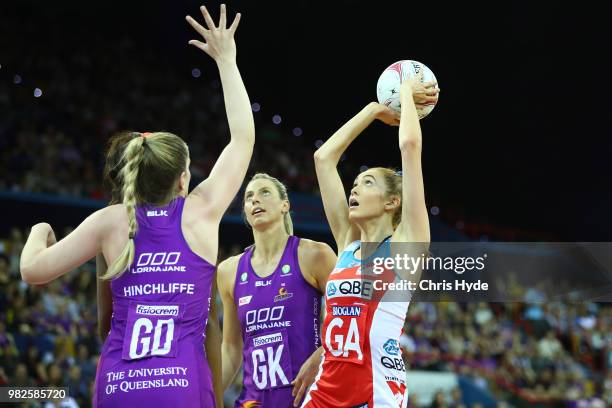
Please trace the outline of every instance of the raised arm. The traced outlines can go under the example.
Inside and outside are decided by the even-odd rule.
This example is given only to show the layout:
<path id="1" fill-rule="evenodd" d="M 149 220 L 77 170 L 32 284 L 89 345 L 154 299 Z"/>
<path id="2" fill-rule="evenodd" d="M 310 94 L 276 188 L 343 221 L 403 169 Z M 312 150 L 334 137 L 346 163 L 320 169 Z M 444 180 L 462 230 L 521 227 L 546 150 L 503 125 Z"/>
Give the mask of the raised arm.
<path id="1" fill-rule="evenodd" d="M 343 153 L 359 134 L 376 119 L 380 119 L 386 123 L 396 125 L 400 122 L 398 115 L 382 105 L 375 103 L 370 103 L 332 135 L 314 154 L 315 168 L 326 216 L 336 243 L 338 252 L 342 251 L 347 243 L 358 238 L 358 231 L 351 228 L 348 217 L 349 209 L 344 187 L 337 169 L 337 165 Z"/>
<path id="2" fill-rule="evenodd" d="M 222 361 L 222 384 L 223 390 L 226 390 L 232 383 L 242 363 L 242 349 L 243 345 L 240 324 L 236 307 L 233 296 L 233 288 L 236 274 L 236 270 L 239 257 L 235 256 L 220 263 L 217 270 L 218 285 L 223 305 L 223 322 L 221 351 Z"/>
<path id="3" fill-rule="evenodd" d="M 222 4 L 219 23 L 217 27 L 205 7 L 200 7 L 208 30 L 187 15 L 187 20 L 206 42 L 192 40 L 188 43 L 202 50 L 213 58 L 217 64 L 220 74 L 231 138 L 229 143 L 224 149 L 217 160 L 207 179 L 198 185 L 192 193 L 201 197 L 213 216 L 220 219 L 231 203 L 238 191 L 246 174 L 253 150 L 255 135 L 254 122 L 249 98 L 236 63 L 236 47 L 234 39 L 234 34 L 241 18 L 238 13 L 230 27 L 226 29 L 226 7 Z"/>
<path id="4" fill-rule="evenodd" d="M 422 136 L 416 104 L 437 100 L 438 89 L 435 83 L 421 84 L 421 75 L 414 79 L 407 79 L 402 83 L 400 91 L 401 109 L 401 117 L 399 129 L 399 144 L 402 162 L 402 216 L 393 238 L 398 241 L 429 243 L 430 239 L 430 231 L 428 215 L 425 200 L 423 179 L 421 163 Z"/>

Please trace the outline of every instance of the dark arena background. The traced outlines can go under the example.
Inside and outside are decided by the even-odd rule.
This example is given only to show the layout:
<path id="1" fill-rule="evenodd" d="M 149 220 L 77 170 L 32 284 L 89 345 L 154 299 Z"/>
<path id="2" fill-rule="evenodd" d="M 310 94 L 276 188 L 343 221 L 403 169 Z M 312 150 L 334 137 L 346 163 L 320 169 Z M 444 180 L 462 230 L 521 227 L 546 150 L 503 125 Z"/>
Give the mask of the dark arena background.
<path id="1" fill-rule="evenodd" d="M 413 59 L 425 63 L 436 74 L 441 91 L 438 106 L 421 124 L 423 131 L 423 169 L 433 241 L 568 242 L 612 240 L 610 67 L 607 61 L 611 35 L 605 13 L 592 7 L 525 1 L 489 4 L 296 0 L 292 2 L 245 1 L 227 2 L 230 16 L 240 11 L 243 18 L 236 36 L 239 66 L 253 105 L 257 138 L 248 176 L 263 170 L 287 183 L 297 235 L 333 244 L 317 188 L 312 153 L 343 123 L 376 97 L 376 82 L 383 69 L 396 60 Z M 92 262 L 45 286 L 28 285 L 21 280 L 18 261 L 30 227 L 41 220 L 51 223 L 59 239 L 108 200 L 102 188 L 103 151 L 110 134 L 123 129 L 142 131 L 168 130 L 183 137 L 190 146 L 192 186 L 205 178 L 229 137 L 218 72 L 211 58 L 186 43 L 195 36 L 183 16 L 199 16 L 198 1 L 44 2 L 25 0 L 0 3 L 0 386 L 64 386 L 71 394 L 62 407 L 89 406 L 101 343 L 97 335 L 95 266 Z M 411 303 L 402 338 L 402 351 L 408 374 L 418 387 L 411 389 L 408 407 L 467 408 L 488 407 L 612 407 L 612 306 L 602 302 L 535 302 L 531 288 L 524 288 L 524 302 L 419 302 Z M 401 166 L 396 130 L 376 122 L 349 149 L 339 165 L 347 189 L 363 166 Z M 238 253 L 253 240 L 242 218 L 239 197 L 221 222 L 219 261 Z M 226 406 L 232 406 L 241 384 L 241 376 L 225 395 Z M 219 3 L 206 3 L 216 21 Z"/>

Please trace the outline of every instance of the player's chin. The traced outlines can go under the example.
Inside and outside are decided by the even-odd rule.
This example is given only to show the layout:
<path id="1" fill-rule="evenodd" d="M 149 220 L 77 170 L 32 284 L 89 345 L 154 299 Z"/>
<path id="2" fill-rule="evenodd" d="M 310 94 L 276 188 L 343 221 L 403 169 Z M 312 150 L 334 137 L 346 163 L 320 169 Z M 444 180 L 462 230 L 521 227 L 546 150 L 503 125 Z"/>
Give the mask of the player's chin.
<path id="1" fill-rule="evenodd" d="M 359 207 L 349 207 L 349 211 L 348 218 L 351 223 L 356 223 L 362 220 L 363 216 L 360 212 Z"/>

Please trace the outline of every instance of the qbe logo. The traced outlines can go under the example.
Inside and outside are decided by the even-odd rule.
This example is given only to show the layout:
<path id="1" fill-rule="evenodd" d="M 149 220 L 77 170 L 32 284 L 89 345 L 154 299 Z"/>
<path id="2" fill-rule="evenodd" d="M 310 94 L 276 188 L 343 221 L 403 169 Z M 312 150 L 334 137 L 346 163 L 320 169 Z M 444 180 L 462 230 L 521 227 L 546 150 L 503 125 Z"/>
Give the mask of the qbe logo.
<path id="1" fill-rule="evenodd" d="M 341 281 L 337 280 L 333 283 L 328 284 L 327 291 L 327 298 L 344 297 L 358 297 L 362 299 L 371 300 L 373 291 L 373 282 L 369 280 L 355 279 L 347 279 Z"/>
<path id="2" fill-rule="evenodd" d="M 139 254 L 136 264 L 132 269 L 132 273 L 157 272 L 186 272 L 185 266 L 178 264 L 181 256 L 181 252 L 157 252 L 155 253 L 149 252 Z"/>
<path id="3" fill-rule="evenodd" d="M 383 356 L 380 361 L 383 366 L 387 368 L 392 369 L 403 372 L 405 372 L 405 365 L 403 359 L 398 357 L 390 358 L 392 357 Z"/>

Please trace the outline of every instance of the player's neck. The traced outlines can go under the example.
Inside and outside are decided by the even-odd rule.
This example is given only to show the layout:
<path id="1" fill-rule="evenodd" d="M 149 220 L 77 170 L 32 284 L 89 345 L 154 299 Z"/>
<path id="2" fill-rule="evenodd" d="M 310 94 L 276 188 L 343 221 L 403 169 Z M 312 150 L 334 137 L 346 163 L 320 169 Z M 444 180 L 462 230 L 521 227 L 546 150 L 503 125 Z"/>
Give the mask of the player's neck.
<path id="1" fill-rule="evenodd" d="M 282 253 L 287 243 L 289 236 L 286 231 L 283 223 L 278 223 L 264 230 L 253 230 L 255 246 L 255 250 L 253 257 L 264 262 L 275 260 L 277 260 L 279 253 Z"/>
<path id="2" fill-rule="evenodd" d="M 384 239 L 393 234 L 393 230 L 392 226 L 384 222 L 379 219 L 372 219 L 358 224 L 360 232 L 360 242 L 382 242 Z"/>

